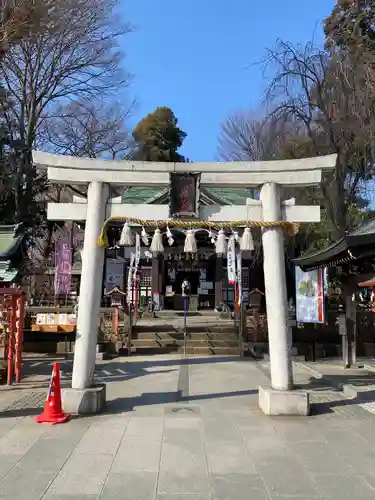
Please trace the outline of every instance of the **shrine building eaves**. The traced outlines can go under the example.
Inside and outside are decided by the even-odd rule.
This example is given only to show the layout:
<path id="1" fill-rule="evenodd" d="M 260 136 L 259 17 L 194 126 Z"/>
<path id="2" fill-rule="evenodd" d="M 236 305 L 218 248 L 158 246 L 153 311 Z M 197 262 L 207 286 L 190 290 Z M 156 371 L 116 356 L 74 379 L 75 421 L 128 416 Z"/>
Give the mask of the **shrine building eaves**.
<path id="1" fill-rule="evenodd" d="M 375 259 L 375 219 L 370 219 L 355 229 L 347 233 L 345 236 L 326 248 L 314 253 L 297 258 L 292 260 L 293 264 L 302 268 L 302 270 L 307 271 L 317 268 L 339 266 L 345 264 L 355 263 L 361 260 Z"/>

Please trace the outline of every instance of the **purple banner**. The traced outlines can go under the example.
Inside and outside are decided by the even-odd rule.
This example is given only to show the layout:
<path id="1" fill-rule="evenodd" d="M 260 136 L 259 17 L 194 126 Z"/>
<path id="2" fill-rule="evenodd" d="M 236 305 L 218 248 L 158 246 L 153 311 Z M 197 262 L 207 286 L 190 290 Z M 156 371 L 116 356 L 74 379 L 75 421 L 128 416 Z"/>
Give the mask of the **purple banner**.
<path id="1" fill-rule="evenodd" d="M 72 259 L 72 249 L 69 243 L 61 239 L 56 242 L 55 253 L 56 270 L 55 271 L 55 280 L 54 284 L 55 290 L 55 295 L 66 295 L 70 294 L 71 288 Z"/>

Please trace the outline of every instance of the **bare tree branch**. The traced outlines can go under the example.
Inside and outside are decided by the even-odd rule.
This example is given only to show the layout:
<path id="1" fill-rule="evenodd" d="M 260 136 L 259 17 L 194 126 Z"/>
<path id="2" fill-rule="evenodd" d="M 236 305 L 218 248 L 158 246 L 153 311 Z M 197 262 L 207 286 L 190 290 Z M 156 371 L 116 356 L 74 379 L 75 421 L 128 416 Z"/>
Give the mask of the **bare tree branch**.
<path id="1" fill-rule="evenodd" d="M 360 60 L 345 51 L 330 53 L 315 47 L 310 43 L 303 47 L 295 46 L 288 42 L 278 41 L 275 49 L 269 51 L 264 61 L 265 71 L 271 70 L 271 76 L 264 100 L 273 106 L 271 117 L 278 120 L 295 119 L 303 126 L 314 147 L 315 154 L 337 153 L 338 159 L 333 176 L 325 181 L 322 187 L 330 220 L 337 237 L 342 236 L 348 226 L 349 209 L 363 189 L 364 184 L 374 175 L 373 154 L 373 132 L 375 124 L 375 84 L 375 55 L 362 53 Z"/>
<path id="2" fill-rule="evenodd" d="M 130 76 L 123 71 L 122 64 L 123 55 L 120 46 L 121 37 L 130 31 L 130 26 L 126 23 L 122 23 L 114 12 L 118 0 L 27 0 L 42 5 L 44 14 L 40 22 L 41 30 L 21 40 L 17 45 L 11 46 L 0 63 L 0 75 L 11 104 L 2 110 L 12 145 L 16 145 L 20 152 L 15 175 L 16 218 L 21 221 L 30 217 L 30 207 L 33 201 L 33 187 L 37 174 L 31 162 L 31 150 L 41 139 L 47 125 L 51 127 L 53 117 L 61 117 L 61 110 L 66 108 L 70 103 L 79 103 L 93 101 L 99 99 L 108 101 L 125 89 Z"/>
<path id="3" fill-rule="evenodd" d="M 121 105 L 108 103 L 102 100 L 89 101 L 85 100 L 74 102 L 56 109 L 53 117 L 45 120 L 40 130 L 40 140 L 44 143 L 46 148 L 57 154 L 65 154 L 73 156 L 83 156 L 93 158 L 126 159 L 132 150 L 132 138 L 126 127 L 126 122 L 135 103 L 132 103 L 127 109 L 123 109 Z"/>

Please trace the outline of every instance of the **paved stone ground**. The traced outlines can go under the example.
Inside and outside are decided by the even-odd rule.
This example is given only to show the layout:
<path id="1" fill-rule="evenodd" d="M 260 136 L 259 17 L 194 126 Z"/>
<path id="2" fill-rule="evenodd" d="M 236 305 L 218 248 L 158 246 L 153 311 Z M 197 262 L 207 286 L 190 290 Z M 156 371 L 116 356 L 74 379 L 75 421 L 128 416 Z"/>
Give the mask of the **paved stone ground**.
<path id="1" fill-rule="evenodd" d="M 108 413 L 99 417 L 75 419 L 67 424 L 56 426 L 37 425 L 31 419 L 45 394 L 45 383 L 51 368 L 47 360 L 33 367 L 38 361 L 29 360 L 28 375 L 21 389 L 0 391 L 0 498 L 12 500 L 190 500 L 244 500 L 312 500 L 345 499 L 368 500 L 375 498 L 375 446 L 374 439 L 375 415 L 358 406 L 355 401 L 345 399 L 341 393 L 323 381 L 315 380 L 299 366 L 295 366 L 295 383 L 311 392 L 314 416 L 306 418 L 267 418 L 257 409 L 257 386 L 268 383 L 268 364 L 227 357 L 193 358 L 189 360 L 168 356 L 143 358 L 119 359 L 98 364 L 97 378 L 108 382 Z M 71 371 L 70 362 L 61 364 L 65 380 Z"/>

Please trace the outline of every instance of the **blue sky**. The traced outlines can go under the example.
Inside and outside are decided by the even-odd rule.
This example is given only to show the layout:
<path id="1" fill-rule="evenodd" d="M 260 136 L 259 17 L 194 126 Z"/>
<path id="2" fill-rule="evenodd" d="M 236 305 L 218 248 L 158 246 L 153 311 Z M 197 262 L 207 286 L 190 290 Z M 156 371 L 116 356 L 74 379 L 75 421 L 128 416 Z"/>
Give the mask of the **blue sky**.
<path id="1" fill-rule="evenodd" d="M 318 43 L 322 42 L 322 20 L 330 13 L 335 0 L 223 0 L 219 2 L 212 0 L 122 0 L 121 15 L 135 26 L 135 32 L 124 37 L 124 49 L 126 53 L 126 67 L 133 75 L 130 93 L 139 102 L 132 118 L 132 126 L 158 106 L 169 106 L 175 113 L 183 130 L 188 134 L 182 153 L 194 161 L 211 161 L 217 159 L 217 140 L 221 122 L 233 111 L 244 109 L 259 109 L 261 95 L 265 85 L 261 68 L 256 63 L 261 60 L 266 48 L 272 46 L 277 38 L 299 43 L 305 43 L 313 38 Z"/>

